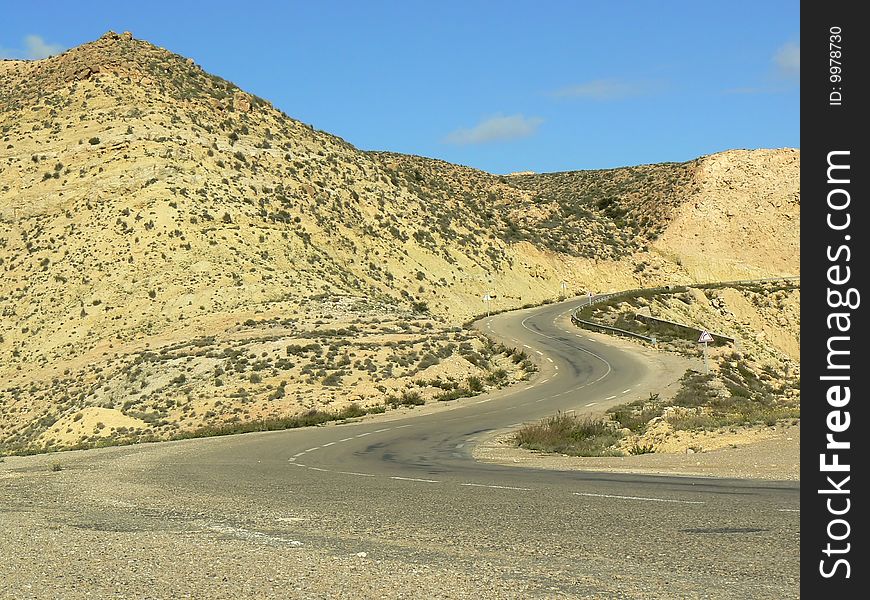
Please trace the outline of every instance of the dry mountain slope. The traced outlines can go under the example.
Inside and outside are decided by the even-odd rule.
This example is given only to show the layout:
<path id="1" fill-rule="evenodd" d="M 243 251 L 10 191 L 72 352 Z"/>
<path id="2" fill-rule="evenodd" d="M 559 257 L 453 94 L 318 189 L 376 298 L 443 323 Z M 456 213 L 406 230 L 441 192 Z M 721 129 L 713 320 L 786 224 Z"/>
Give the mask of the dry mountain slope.
<path id="1" fill-rule="evenodd" d="M 639 282 L 693 278 L 692 249 L 679 244 L 693 235 L 693 205 L 713 214 L 723 206 L 704 197 L 706 166 L 722 161 L 719 155 L 681 164 L 584 173 L 501 177 L 431 159 L 360 151 L 340 139 L 293 120 L 266 102 L 199 68 L 193 61 L 124 34 L 109 33 L 95 41 L 41 61 L 3 61 L 0 70 L 0 311 L 0 397 L 5 429 L 29 444 L 60 418 L 79 423 L 84 406 L 138 416 L 143 431 L 179 417 L 172 411 L 198 398 L 211 403 L 196 409 L 187 426 L 229 418 L 244 419 L 313 405 L 327 365 L 315 365 L 306 401 L 295 402 L 275 365 L 282 348 L 268 346 L 330 327 L 352 338 L 351 325 L 387 335 L 434 336 L 427 350 L 440 359 L 463 347 L 466 357 L 483 349 L 449 328 L 481 310 L 480 293 L 494 291 L 502 308 L 553 298 L 564 278 L 577 290 L 631 287 Z M 757 166 L 753 151 L 735 157 L 741 166 L 730 175 L 740 195 L 727 210 L 751 197 L 755 179 L 764 178 L 766 191 L 756 219 L 796 216 L 797 152 L 770 151 L 790 158 Z M 797 257 L 781 256 L 781 247 L 796 248 L 796 226 L 771 241 L 766 230 L 752 238 L 753 255 L 736 266 L 730 254 L 702 273 L 796 274 Z M 271 378 L 260 379 L 239 366 L 238 355 L 269 355 Z M 264 403 L 280 390 L 279 408 L 237 412 L 240 396 Z M 227 390 L 224 361 L 232 358 L 237 377 L 250 377 L 250 384 Z M 155 356 L 190 365 L 171 372 Z M 335 349 L 327 362 L 331 368 L 345 360 Z M 397 327 L 419 317 L 409 332 Z M 153 372 L 133 365 L 155 362 Z M 370 390 L 366 400 L 390 391 Z M 135 404 L 149 397 L 148 411 Z M 128 384 L 116 385 L 122 371 Z"/>

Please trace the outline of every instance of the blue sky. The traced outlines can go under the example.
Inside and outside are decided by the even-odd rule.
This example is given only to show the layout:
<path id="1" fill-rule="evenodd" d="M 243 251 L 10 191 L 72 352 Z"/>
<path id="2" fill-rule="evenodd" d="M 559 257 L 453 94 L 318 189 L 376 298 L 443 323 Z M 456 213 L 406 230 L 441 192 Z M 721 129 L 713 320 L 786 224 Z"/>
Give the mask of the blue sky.
<path id="1" fill-rule="evenodd" d="M 107 30 L 132 31 L 134 36 L 192 58 L 204 68 L 270 101 L 292 117 L 342 137 L 357 147 L 425 155 L 500 173 L 522 170 L 545 172 L 685 160 L 730 148 L 799 147 L 799 1 L 731 2 L 466 1 L 278 2 L 175 1 L 139 3 L 95 0 L 26 2 L 1 0 L 0 58 L 36 58 L 95 39 Z"/>

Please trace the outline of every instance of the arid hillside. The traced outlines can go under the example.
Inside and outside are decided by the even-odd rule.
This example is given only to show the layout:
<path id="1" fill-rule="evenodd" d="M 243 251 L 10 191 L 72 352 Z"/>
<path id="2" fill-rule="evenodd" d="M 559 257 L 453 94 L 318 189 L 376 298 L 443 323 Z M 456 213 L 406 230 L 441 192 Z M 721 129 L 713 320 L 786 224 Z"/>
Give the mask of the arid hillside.
<path id="1" fill-rule="evenodd" d="M 484 349 L 484 342 L 454 328 L 484 310 L 480 295 L 491 292 L 497 310 L 555 298 L 564 279 L 571 292 L 609 290 L 673 281 L 798 274 L 799 151 L 735 151 L 682 163 L 558 174 L 498 176 L 432 159 L 360 151 L 339 138 L 292 119 L 265 101 L 198 67 L 194 61 L 124 34 L 109 33 L 95 41 L 40 61 L 0 61 L 0 418 L 1 442 L 24 447 L 85 441 L 112 429 L 164 437 L 173 431 L 357 401 L 373 406 L 392 394 L 433 394 L 390 383 L 446 361 L 452 365 L 436 389 L 468 389 L 470 378 L 498 386 L 523 373 L 507 349 Z M 328 359 L 310 351 L 306 361 L 289 359 L 297 347 L 325 346 L 321 330 L 337 344 Z M 364 328 L 372 336 L 370 350 L 340 350 Z M 408 352 L 374 352 L 374 346 L 390 341 Z M 144 367 L 165 362 L 173 369 Z M 405 371 L 390 367 L 401 358 Z"/>

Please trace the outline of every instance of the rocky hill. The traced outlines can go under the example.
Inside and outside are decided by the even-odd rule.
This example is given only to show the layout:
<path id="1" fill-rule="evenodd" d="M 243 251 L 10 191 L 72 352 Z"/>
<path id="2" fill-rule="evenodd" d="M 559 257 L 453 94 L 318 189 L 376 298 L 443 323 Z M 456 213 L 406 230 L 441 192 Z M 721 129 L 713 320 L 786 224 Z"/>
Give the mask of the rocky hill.
<path id="1" fill-rule="evenodd" d="M 481 293 L 493 293 L 499 309 L 555 298 L 564 279 L 572 291 L 618 289 L 654 282 L 798 274 L 799 151 L 786 150 L 729 152 L 684 163 L 558 174 L 498 176 L 432 159 L 358 150 L 338 137 L 311 128 L 182 57 L 131 36 L 110 32 L 96 41 L 40 61 L 0 61 L 0 431 L 0 444 L 28 447 L 92 440 L 119 431 L 161 437 L 179 429 L 286 413 L 346 402 L 379 403 L 389 394 L 428 392 L 413 381 L 417 373 L 445 361 L 451 365 L 438 384 L 459 386 L 490 375 L 493 386 L 522 373 L 508 351 L 493 348 L 454 327 L 482 310 Z M 395 343 L 403 352 L 374 352 L 375 345 Z M 290 359 L 298 347 L 309 347 L 304 361 Z M 324 357 L 311 345 L 336 346 Z M 365 347 L 341 350 L 353 338 Z"/>

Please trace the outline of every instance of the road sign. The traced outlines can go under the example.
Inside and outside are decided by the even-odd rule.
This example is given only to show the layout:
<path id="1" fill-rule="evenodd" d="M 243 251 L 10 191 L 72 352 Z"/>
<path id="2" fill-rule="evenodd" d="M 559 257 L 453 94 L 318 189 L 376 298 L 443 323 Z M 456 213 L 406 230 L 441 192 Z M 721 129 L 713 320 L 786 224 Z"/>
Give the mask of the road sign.
<path id="1" fill-rule="evenodd" d="M 706 331 L 702 331 L 698 341 L 700 343 L 704 343 L 713 342 L 714 340 L 712 336 Z"/>
<path id="2" fill-rule="evenodd" d="M 484 294 L 482 297 L 483 301 L 487 302 L 491 300 L 491 296 L 488 294 Z"/>

